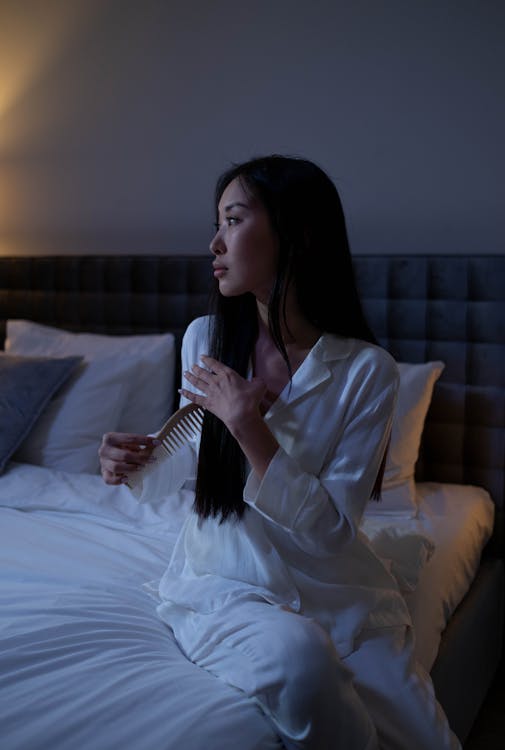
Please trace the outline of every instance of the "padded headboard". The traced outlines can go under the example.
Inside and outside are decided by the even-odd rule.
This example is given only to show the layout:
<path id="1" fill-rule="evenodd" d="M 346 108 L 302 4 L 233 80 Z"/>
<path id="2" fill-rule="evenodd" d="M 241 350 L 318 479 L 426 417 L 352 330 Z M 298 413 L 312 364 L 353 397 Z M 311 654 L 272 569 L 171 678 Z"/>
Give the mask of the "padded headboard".
<path id="1" fill-rule="evenodd" d="M 437 359 L 445 362 L 445 370 L 436 386 L 424 433 L 422 452 L 418 465 L 418 478 L 483 486 L 490 492 L 501 514 L 498 527 L 502 530 L 505 501 L 505 256 L 363 256 L 355 258 L 356 276 L 367 316 L 380 342 L 398 361 L 417 362 Z"/>
<path id="2" fill-rule="evenodd" d="M 484 486 L 489 491 L 502 515 L 505 505 L 505 256 L 373 256 L 354 256 L 357 280 L 369 321 L 380 342 L 400 361 L 417 362 L 440 358 L 447 366 L 436 388 L 427 420 L 419 469 L 419 478 Z M 179 342 L 188 322 L 206 310 L 211 273 L 210 256 L 61 256 L 0 258 L 0 338 L 3 342 L 6 318 L 25 318 L 70 329 L 120 334 L 174 331 Z"/>

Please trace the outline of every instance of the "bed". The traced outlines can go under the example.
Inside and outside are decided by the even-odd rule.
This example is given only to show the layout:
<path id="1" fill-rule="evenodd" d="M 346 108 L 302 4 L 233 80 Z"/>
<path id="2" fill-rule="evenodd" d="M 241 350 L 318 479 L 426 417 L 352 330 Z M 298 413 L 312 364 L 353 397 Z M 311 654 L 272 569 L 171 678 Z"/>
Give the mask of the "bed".
<path id="1" fill-rule="evenodd" d="M 206 310 L 210 275 L 208 256 L 83 256 L 0 258 L 0 338 L 8 347 L 0 356 L 0 408 L 10 409 L 8 421 L 2 416 L 0 496 L 0 737 L 3 750 L 128 749 L 218 748 L 264 750 L 283 747 L 256 704 L 187 661 L 154 611 L 155 605 L 143 584 L 161 575 L 192 496 L 186 489 L 160 506 L 139 505 L 128 489 L 107 487 L 96 473 L 97 434 L 103 429 L 155 430 L 176 405 L 174 385 L 180 380 L 178 353 L 186 323 Z M 504 339 L 505 258 L 501 256 L 355 256 L 356 275 L 368 318 L 379 340 L 399 360 L 402 384 L 382 504 L 370 504 L 362 529 L 398 579 L 414 619 L 418 659 L 431 672 L 438 696 L 459 739 L 465 741 L 502 656 L 504 581 L 505 344 Z"/>

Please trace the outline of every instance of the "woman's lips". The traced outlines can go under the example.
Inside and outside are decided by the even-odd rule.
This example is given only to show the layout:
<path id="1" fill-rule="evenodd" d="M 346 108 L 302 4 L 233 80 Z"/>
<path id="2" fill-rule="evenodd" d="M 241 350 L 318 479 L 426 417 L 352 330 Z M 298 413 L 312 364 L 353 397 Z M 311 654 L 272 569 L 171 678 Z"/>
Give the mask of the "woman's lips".
<path id="1" fill-rule="evenodd" d="M 214 267 L 214 277 L 218 278 L 225 274 L 228 268 L 220 266 L 216 266 L 218 267 Z"/>

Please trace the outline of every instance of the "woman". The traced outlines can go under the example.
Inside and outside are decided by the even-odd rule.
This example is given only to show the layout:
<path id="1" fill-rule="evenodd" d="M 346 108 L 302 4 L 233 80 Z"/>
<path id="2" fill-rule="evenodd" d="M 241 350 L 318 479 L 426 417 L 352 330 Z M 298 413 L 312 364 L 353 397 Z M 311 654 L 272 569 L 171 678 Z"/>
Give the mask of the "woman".
<path id="1" fill-rule="evenodd" d="M 146 476 L 141 497 L 154 502 L 156 494 L 174 492 L 196 480 L 194 509 L 185 522 L 164 577 L 156 586 L 159 616 L 170 626 L 187 658 L 250 695 L 270 718 L 287 748 L 431 750 L 459 747 L 434 696 L 431 681 L 414 663 L 410 617 L 395 582 L 358 530 L 365 504 L 379 493 L 398 382 L 395 362 L 376 345 L 365 321 L 355 287 L 343 213 L 335 185 L 317 166 L 305 160 L 273 156 L 253 160 L 227 171 L 218 182 L 216 192 L 216 233 L 210 245 L 217 288 L 213 315 L 193 321 L 184 336 L 182 404 L 190 402 L 206 407 L 200 445 L 190 445 Z M 115 485 L 149 461 L 155 441 L 144 436 L 106 434 L 100 452 L 104 480 Z"/>

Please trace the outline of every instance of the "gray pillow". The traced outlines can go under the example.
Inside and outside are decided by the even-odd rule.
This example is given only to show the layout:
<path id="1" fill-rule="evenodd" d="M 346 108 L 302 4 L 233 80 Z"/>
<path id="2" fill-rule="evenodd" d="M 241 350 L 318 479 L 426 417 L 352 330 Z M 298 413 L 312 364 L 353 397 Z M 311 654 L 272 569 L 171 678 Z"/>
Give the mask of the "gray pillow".
<path id="1" fill-rule="evenodd" d="M 0 353 L 0 474 L 2 473 L 8 460 L 28 434 L 51 398 L 72 373 L 83 358 L 76 356 L 54 359 L 39 357 L 25 357 Z"/>

